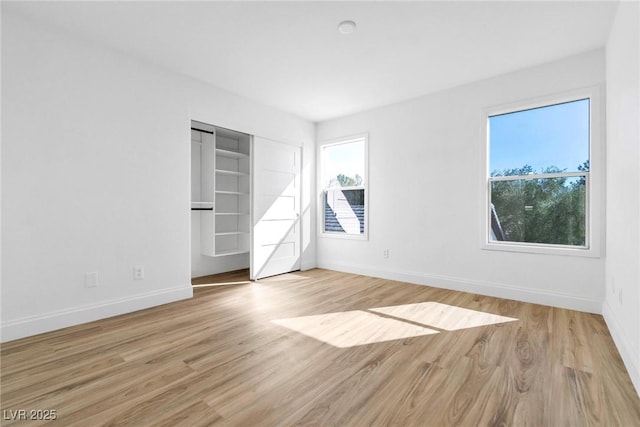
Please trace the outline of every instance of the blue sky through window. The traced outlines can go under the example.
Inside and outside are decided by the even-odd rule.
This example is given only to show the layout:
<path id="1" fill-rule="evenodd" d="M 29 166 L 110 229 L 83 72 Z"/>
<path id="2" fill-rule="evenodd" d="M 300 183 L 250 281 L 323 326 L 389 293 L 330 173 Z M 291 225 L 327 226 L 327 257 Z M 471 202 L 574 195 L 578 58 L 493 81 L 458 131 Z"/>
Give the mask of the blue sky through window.
<path id="1" fill-rule="evenodd" d="M 527 164 L 533 167 L 535 173 L 539 173 L 547 167 L 554 166 L 567 172 L 579 171 L 577 167 L 589 159 L 589 99 L 575 101 L 489 117 L 490 135 L 490 155 L 489 172 L 502 172 L 506 169 L 520 168 Z"/>
<path id="2" fill-rule="evenodd" d="M 365 142 L 363 138 L 356 140 L 323 147 L 322 154 L 323 158 L 322 185 L 324 189 L 329 186 L 331 180 L 336 178 L 338 174 L 343 174 L 354 179 L 357 173 L 363 180 L 365 177 Z"/>

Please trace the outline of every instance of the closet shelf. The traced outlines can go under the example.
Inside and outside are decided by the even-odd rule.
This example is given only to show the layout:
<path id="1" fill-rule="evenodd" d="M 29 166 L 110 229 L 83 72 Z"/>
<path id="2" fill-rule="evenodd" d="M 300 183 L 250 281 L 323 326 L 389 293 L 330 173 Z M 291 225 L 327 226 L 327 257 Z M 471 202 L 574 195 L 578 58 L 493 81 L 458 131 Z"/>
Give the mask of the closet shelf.
<path id="1" fill-rule="evenodd" d="M 249 176 L 249 174 L 247 173 L 235 171 L 226 170 L 220 169 L 216 169 L 216 173 L 221 175 L 238 176 Z"/>
<path id="2" fill-rule="evenodd" d="M 216 251 L 215 256 L 223 256 L 240 254 L 244 254 L 249 252 L 248 250 L 230 249 L 232 250 Z"/>
<path id="3" fill-rule="evenodd" d="M 236 195 L 248 195 L 250 194 L 246 192 L 228 191 L 216 190 L 215 193 L 217 194 Z"/>
<path id="4" fill-rule="evenodd" d="M 232 232 L 223 232 L 215 233 L 215 236 L 222 236 L 239 235 L 246 235 L 250 233 L 246 232 L 234 231 Z"/>
<path id="5" fill-rule="evenodd" d="M 249 214 L 250 213 L 236 212 L 219 212 L 215 214 L 219 216 L 248 216 Z"/>
<path id="6" fill-rule="evenodd" d="M 216 150 L 216 154 L 222 157 L 223 157 L 234 159 L 238 159 L 247 158 L 250 156 L 247 154 L 241 153 L 239 152 L 222 149 L 217 148 Z"/>

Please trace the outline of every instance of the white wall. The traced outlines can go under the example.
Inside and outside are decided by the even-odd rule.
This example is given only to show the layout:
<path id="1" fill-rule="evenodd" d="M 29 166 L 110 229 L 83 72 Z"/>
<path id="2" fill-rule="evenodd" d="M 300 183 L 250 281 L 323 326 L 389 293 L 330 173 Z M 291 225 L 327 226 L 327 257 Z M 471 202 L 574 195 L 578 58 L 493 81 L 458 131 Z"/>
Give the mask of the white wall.
<path id="1" fill-rule="evenodd" d="M 640 8 L 638 2 L 621 2 L 606 47 L 607 127 L 607 221 L 606 295 L 602 312 L 637 390 L 640 391 L 640 41 Z"/>
<path id="2" fill-rule="evenodd" d="M 481 249 L 483 199 L 485 195 L 481 189 L 481 157 L 485 139 L 483 109 L 490 107 L 604 83 L 604 51 L 598 50 L 564 60 L 486 80 L 355 115 L 317 124 L 317 142 L 365 132 L 369 132 L 369 241 L 360 241 L 319 237 L 318 242 L 318 265 L 323 267 L 424 284 L 595 312 L 600 312 L 604 289 L 604 259 L 596 258 L 491 251 Z M 390 251 L 390 259 L 382 259 L 385 247 Z"/>
<path id="3" fill-rule="evenodd" d="M 314 222 L 308 213 L 315 208 L 309 190 L 314 183 L 314 124 L 134 59 L 3 11 L 2 29 L 2 341 L 12 339 L 191 296 L 190 276 L 190 120 L 193 119 L 273 139 L 290 141 L 303 145 L 305 182 L 303 197 L 303 269 L 315 266 Z M 99 285 L 95 288 L 83 287 L 84 272 L 99 272 Z M 133 281 L 133 265 L 142 264 L 146 267 L 146 280 Z"/>

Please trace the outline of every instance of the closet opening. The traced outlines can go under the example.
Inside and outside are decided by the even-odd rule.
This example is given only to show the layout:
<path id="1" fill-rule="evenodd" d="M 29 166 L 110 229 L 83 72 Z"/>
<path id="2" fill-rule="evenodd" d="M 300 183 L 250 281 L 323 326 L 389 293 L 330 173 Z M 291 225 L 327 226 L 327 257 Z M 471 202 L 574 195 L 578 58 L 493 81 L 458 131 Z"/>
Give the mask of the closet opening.
<path id="1" fill-rule="evenodd" d="M 293 271 L 300 269 L 301 243 L 300 207 L 301 203 L 301 144 L 285 143 L 198 121 L 191 120 L 191 276 L 193 285 L 212 285 L 213 276 L 226 283 L 246 282 Z M 233 276 L 243 277 L 243 280 L 227 280 Z"/>
<path id="2" fill-rule="evenodd" d="M 197 121 L 191 121 L 191 277 L 198 278 L 240 270 L 248 270 L 250 266 L 251 220 L 251 147 L 252 139 L 250 135 Z"/>

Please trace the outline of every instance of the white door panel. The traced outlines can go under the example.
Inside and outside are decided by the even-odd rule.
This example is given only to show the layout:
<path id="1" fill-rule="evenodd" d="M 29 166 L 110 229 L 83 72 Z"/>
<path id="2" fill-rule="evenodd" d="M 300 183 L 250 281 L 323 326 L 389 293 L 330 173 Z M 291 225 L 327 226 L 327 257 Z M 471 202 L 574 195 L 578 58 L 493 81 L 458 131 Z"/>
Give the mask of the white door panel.
<path id="1" fill-rule="evenodd" d="M 285 195 L 294 197 L 296 188 L 295 185 L 295 174 L 290 172 L 269 171 L 263 171 L 263 180 L 264 178 L 263 186 L 264 194 L 267 195 L 280 196 Z"/>
<path id="2" fill-rule="evenodd" d="M 296 219 L 296 209 L 297 197 L 283 195 L 279 197 L 267 195 L 262 196 L 256 196 L 255 203 L 258 203 L 265 207 L 256 212 L 255 220 L 289 220 Z"/>
<path id="3" fill-rule="evenodd" d="M 288 220 L 284 221 L 278 220 L 270 221 L 266 220 L 257 225 L 254 230 L 260 233 L 265 243 L 268 242 L 294 242 L 298 236 L 297 224 L 297 220 Z"/>
<path id="4" fill-rule="evenodd" d="M 301 148 L 258 137 L 254 137 L 253 152 L 253 224 L 251 260 L 251 279 L 257 279 L 300 269 L 300 194 Z"/>

